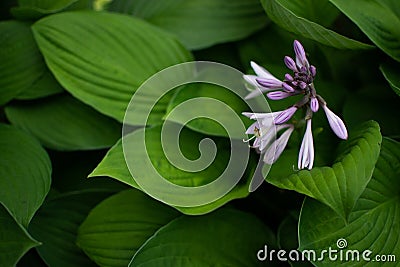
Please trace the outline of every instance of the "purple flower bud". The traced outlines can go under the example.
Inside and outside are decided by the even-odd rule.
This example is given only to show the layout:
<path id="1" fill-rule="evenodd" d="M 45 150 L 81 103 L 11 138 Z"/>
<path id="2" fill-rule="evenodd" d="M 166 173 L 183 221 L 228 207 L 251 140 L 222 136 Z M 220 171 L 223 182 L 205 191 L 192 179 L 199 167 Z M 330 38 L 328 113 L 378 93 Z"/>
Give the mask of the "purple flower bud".
<path id="1" fill-rule="evenodd" d="M 295 61 L 290 57 L 289 56 L 285 56 L 284 61 L 284 62 L 288 68 L 295 72 L 299 71 L 297 69 L 297 67 Z"/>
<path id="2" fill-rule="evenodd" d="M 282 86 L 285 91 L 290 93 L 295 91 L 293 87 L 286 83 L 283 83 Z"/>
<path id="3" fill-rule="evenodd" d="M 297 108 L 293 106 L 283 111 L 277 116 L 275 117 L 274 122 L 276 125 L 282 124 L 288 121 L 293 115 L 297 110 Z"/>
<path id="4" fill-rule="evenodd" d="M 280 81 L 277 79 L 259 78 L 256 79 L 256 80 L 258 84 L 264 87 L 271 89 L 275 89 L 282 88 L 282 81 Z"/>
<path id="5" fill-rule="evenodd" d="M 277 139 L 269 146 L 265 153 L 263 160 L 266 164 L 271 164 L 275 163 L 282 153 L 285 148 L 292 133 L 294 129 L 295 128 L 291 125 L 287 125 L 283 126 L 289 128 Z"/>
<path id="6" fill-rule="evenodd" d="M 293 81 L 294 80 L 292 76 L 290 74 L 286 73 L 285 76 L 285 80 L 289 81 Z"/>
<path id="7" fill-rule="evenodd" d="M 314 78 L 316 75 L 316 67 L 312 65 L 311 65 L 309 69 L 311 73 L 311 74 Z"/>
<path id="8" fill-rule="evenodd" d="M 317 99 L 318 98 L 312 97 L 311 98 L 310 103 L 310 107 L 313 112 L 317 112 L 319 108 L 319 103 Z"/>
<path id="9" fill-rule="evenodd" d="M 305 82 L 301 81 L 299 84 L 299 86 L 303 91 L 307 86 L 307 84 Z"/>
<path id="10" fill-rule="evenodd" d="M 280 100 L 288 97 L 294 95 L 292 94 L 287 92 L 281 91 L 275 91 L 273 92 L 269 92 L 267 95 L 268 98 L 272 100 Z"/>
<path id="11" fill-rule="evenodd" d="M 312 169 L 314 160 L 314 151 L 313 140 L 311 123 L 311 119 L 310 118 L 307 122 L 306 131 L 304 135 L 303 139 L 299 153 L 298 164 L 298 168 L 300 169 L 309 168 L 307 169 Z"/>
<path id="12" fill-rule="evenodd" d="M 299 41 L 295 40 L 294 43 L 294 50 L 296 57 L 296 62 L 299 67 L 306 66 L 308 65 L 308 61 L 307 60 L 305 51 L 303 47 Z"/>
<path id="13" fill-rule="evenodd" d="M 342 120 L 335 114 L 325 105 L 322 106 L 324 110 L 331 128 L 336 135 L 340 138 L 345 140 L 349 137 L 348 136 L 347 130 Z"/>

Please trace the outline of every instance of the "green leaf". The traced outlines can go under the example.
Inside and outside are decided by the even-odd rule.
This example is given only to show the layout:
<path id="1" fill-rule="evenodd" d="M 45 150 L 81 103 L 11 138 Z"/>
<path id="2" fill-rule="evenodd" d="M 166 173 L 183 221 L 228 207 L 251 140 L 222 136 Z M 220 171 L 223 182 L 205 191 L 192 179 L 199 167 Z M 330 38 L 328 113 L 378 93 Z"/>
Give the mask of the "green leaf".
<path id="1" fill-rule="evenodd" d="M 0 124 L 0 149 L 1 153 L 0 162 L 0 201 L 8 210 L 18 223 L 26 228 L 34 214 L 41 205 L 50 188 L 51 178 L 51 162 L 46 152 L 37 141 L 27 134 L 7 125 Z"/>
<path id="2" fill-rule="evenodd" d="M 385 63 L 381 64 L 380 69 L 385 78 L 388 82 L 396 94 L 400 96 L 400 67 L 398 63 L 394 64 L 394 63 Z"/>
<path id="3" fill-rule="evenodd" d="M 91 259 L 101 266 L 116 267 L 120 266 L 123 267 L 127 266 L 130 260 L 137 250 L 161 227 L 180 215 L 175 210 L 154 200 L 137 190 L 128 190 L 119 193 L 103 201 L 92 210 L 80 227 L 78 233 L 77 243 Z"/>
<path id="4" fill-rule="evenodd" d="M 363 124 L 357 129 L 350 132 L 349 140 L 342 144 L 341 149 L 341 153 L 332 167 L 317 167 L 310 170 L 303 170 L 284 179 L 278 179 L 274 176 L 268 176 L 267 181 L 276 186 L 282 188 L 296 191 L 316 199 L 332 208 L 338 214 L 346 221 L 350 212 L 371 178 L 374 167 L 379 155 L 381 139 L 382 139 L 379 129 L 379 125 L 376 122 L 370 121 Z"/>
<path id="5" fill-rule="evenodd" d="M 322 44 L 340 49 L 369 49 L 373 47 L 371 46 L 341 35 L 318 24 L 311 20 L 316 18 L 309 14 L 315 14 L 314 7 L 323 8 L 322 11 L 326 9 L 333 10 L 326 2 L 327 0 L 321 1 L 326 4 L 315 5 L 315 2 L 322 2 L 320 1 L 307 1 L 307 5 L 301 4 L 296 4 L 292 1 L 284 0 L 262 0 L 262 4 L 270 19 L 283 28 L 289 31 L 318 42 Z M 325 13 L 320 12 L 321 16 L 317 14 L 318 18 L 324 19 Z M 329 20 L 331 20 L 330 16 L 328 16 Z M 304 8 L 308 11 L 303 11 Z M 302 17 L 306 15 L 309 17 Z"/>
<path id="6" fill-rule="evenodd" d="M 148 152 L 152 163 L 160 174 L 167 180 L 173 183 L 183 186 L 192 187 L 204 185 L 209 183 L 218 177 L 225 169 L 229 156 L 229 143 L 227 139 L 216 138 L 213 140 L 217 146 L 217 155 L 212 164 L 203 171 L 193 172 L 186 172 L 176 167 L 169 162 L 164 153 L 160 138 L 161 132 L 161 126 L 146 129 L 146 140 L 147 152 L 139 149 L 144 133 L 144 129 L 140 129 L 124 137 L 127 147 L 136 147 L 130 151 L 128 157 L 133 160 L 132 166 L 141 166 L 141 169 L 135 167 L 135 171 L 143 175 L 148 174 L 146 169 L 150 166 L 144 164 Z M 135 180 L 128 168 L 123 151 L 122 141 L 120 140 L 110 149 L 105 157 L 88 177 L 107 176 L 139 189 L 140 187 Z M 173 206 L 177 209 L 186 214 L 203 214 L 211 211 L 221 206 L 234 199 L 246 197 L 249 193 L 248 188 L 251 178 L 255 168 L 255 164 L 249 164 L 248 168 L 243 176 L 247 178 L 238 183 L 231 191 L 222 197 L 208 204 L 192 207 Z M 180 148 L 184 156 L 190 159 L 195 159 L 200 156 L 199 151 L 192 148 L 197 147 L 200 141 L 206 137 L 184 127 L 180 134 Z M 256 159 L 252 156 L 248 161 L 255 163 Z M 208 196 L 194 195 L 192 197 L 206 198 Z M 154 184 L 155 188 L 162 185 Z"/>
<path id="7" fill-rule="evenodd" d="M 95 110 L 72 97 L 67 95 L 60 95 L 52 97 L 30 102 L 14 104 L 6 106 L 5 110 L 7 117 L 12 124 L 30 133 L 34 136 L 45 146 L 53 149 L 62 150 L 83 150 L 105 148 L 112 146 L 117 141 L 121 134 L 121 126 L 118 122 L 99 113 Z"/>
<path id="8" fill-rule="evenodd" d="M 400 10 L 399 1 L 385 0 L 359 0 L 355 1 L 339 0 L 329 0 L 358 26 L 376 45 L 395 60 L 400 61 L 400 13 L 393 10 Z"/>
<path id="9" fill-rule="evenodd" d="M 140 189 L 139 185 L 136 182 L 132 176 L 126 164 L 122 144 L 122 139 L 120 139 L 107 153 L 105 156 L 92 172 L 88 176 L 89 178 L 94 177 L 100 177 L 105 176 L 109 177 L 138 189 Z M 127 136 L 126 139 L 134 141 Z"/>
<path id="10" fill-rule="evenodd" d="M 49 16 L 35 23 L 32 28 L 37 42 L 51 71 L 64 88 L 81 101 L 93 107 L 102 113 L 112 117 L 122 122 L 128 103 L 138 87 L 149 77 L 161 70 L 172 65 L 191 60 L 191 55 L 173 37 L 159 29 L 150 25 L 144 21 L 123 15 L 98 12 L 79 11 L 75 12 L 66 12 Z M 169 98 L 159 103 L 154 121 L 159 121 L 164 114 Z M 149 105 L 144 99 L 143 105 Z M 86 37 L 83 45 L 82 36 Z"/>
<path id="11" fill-rule="evenodd" d="M 351 266 L 377 266 L 376 262 L 367 262 L 362 259 L 361 255 L 364 250 L 372 250 L 371 256 L 372 261 L 377 254 L 386 255 L 392 254 L 398 256 L 400 253 L 400 248 L 398 245 L 400 241 L 400 226 L 398 223 L 400 219 L 400 205 L 399 196 L 400 180 L 398 179 L 400 175 L 400 143 L 384 137 L 382 144 L 380 155 L 376 164 L 372 178 L 351 212 L 349 218 L 349 222 L 345 223 L 342 218 L 336 214 L 328 207 L 312 199 L 308 199 L 304 202 L 301 214 L 299 228 L 300 250 L 313 249 L 320 253 L 322 249 L 327 249 L 330 247 L 337 249 L 336 241 L 341 238 L 347 240 L 347 247 L 343 249 L 343 254 L 349 250 L 358 250 L 360 253 L 360 262 L 352 261 Z M 323 261 L 318 261 L 318 266 L 332 266 L 332 262 L 326 257 Z M 336 261 L 333 266 L 348 266 L 349 262 L 344 261 L 342 262 Z M 395 262 L 386 262 L 387 266 L 396 266 Z"/>
<path id="12" fill-rule="evenodd" d="M 44 97 L 60 93 L 64 91 L 64 90 L 54 77 L 49 70 L 46 70 L 42 76 L 37 80 L 28 88 L 22 92 L 17 96 L 16 95 L 16 99 L 21 100 L 30 100 Z"/>
<path id="13" fill-rule="evenodd" d="M 48 266 L 72 267 L 77 266 L 96 266 L 83 252 L 75 243 L 77 236 L 79 226 L 86 218 L 90 210 L 102 200 L 111 194 L 110 192 L 97 190 L 95 191 L 88 191 L 76 192 L 60 195 L 52 199 L 45 202 L 33 219 L 28 229 L 36 239 L 41 241 L 42 245 L 36 248 L 39 254 Z"/>
<path id="14" fill-rule="evenodd" d="M 193 130 L 205 134 L 242 139 L 245 138 L 243 125 L 250 125 L 249 120 L 240 114 L 244 111 L 249 109 L 245 102 L 234 93 L 220 86 L 206 83 L 194 83 L 185 86 L 178 90 L 169 104 L 165 118 L 170 121 L 180 123 Z M 190 104 L 190 108 L 181 107 L 174 111 L 179 105 L 183 104 L 187 101 L 193 100 Z M 190 121 L 186 123 L 188 118 L 197 118 Z M 228 133 L 226 127 L 234 130 Z M 229 127 L 229 125 L 238 125 L 235 127 Z M 196 98 L 201 98 L 197 102 Z"/>
<path id="15" fill-rule="evenodd" d="M 44 72 L 45 66 L 32 34 L 31 30 L 28 24 L 16 21 L 2 21 L 0 24 L 0 106 L 12 99 L 31 86 Z"/>
<path id="16" fill-rule="evenodd" d="M 74 3 L 79 1 L 77 0 L 18 0 L 19 6 L 11 8 L 11 12 L 13 16 L 19 19 L 24 19 L 28 20 L 33 19 L 37 19 L 46 15 L 54 13 L 61 11 L 70 6 Z"/>
<path id="17" fill-rule="evenodd" d="M 228 209 L 222 209 L 204 216 L 193 217 L 183 216 L 174 220 L 155 233 L 136 253 L 129 266 L 173 266 L 177 267 L 186 266 L 200 266 L 204 267 L 213 266 L 266 266 L 263 262 L 258 260 L 256 256 L 258 251 L 264 248 L 264 244 L 270 247 L 276 247 L 275 238 L 272 232 L 258 219 L 254 216 L 240 211 Z M 275 266 L 273 263 L 268 266 Z"/>
<path id="18" fill-rule="evenodd" d="M 40 245 L 40 243 L 33 239 L 25 229 L 21 227 L 19 223 L 14 220 L 12 215 L 10 215 L 6 208 L 0 203 L 0 261 L 3 266 L 15 266 L 21 257 L 31 248 Z"/>
<path id="19" fill-rule="evenodd" d="M 267 22 L 267 18 L 263 12 L 259 1 L 255 0 L 232 0 L 228 2 L 221 0 L 193 0 L 189 1 L 179 0 L 166 0 L 162 1 L 154 0 L 115 0 L 109 5 L 109 10 L 124 13 L 130 14 L 137 17 L 143 18 L 149 22 L 174 34 L 188 49 L 198 49 L 207 47 L 219 43 L 239 40 L 264 27 Z"/>

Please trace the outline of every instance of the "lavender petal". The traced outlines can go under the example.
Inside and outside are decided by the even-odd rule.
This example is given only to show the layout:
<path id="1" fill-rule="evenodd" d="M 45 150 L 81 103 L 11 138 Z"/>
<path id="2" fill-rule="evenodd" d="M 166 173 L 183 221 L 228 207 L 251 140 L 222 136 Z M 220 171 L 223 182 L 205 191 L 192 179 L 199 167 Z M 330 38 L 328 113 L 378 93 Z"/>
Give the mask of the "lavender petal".
<path id="1" fill-rule="evenodd" d="M 345 125 L 341 119 L 335 114 L 325 105 L 323 105 L 323 108 L 327 117 L 329 123 L 331 128 L 336 135 L 340 138 L 346 140 L 348 137 L 347 129 L 346 129 Z"/>
<path id="2" fill-rule="evenodd" d="M 256 79 L 256 80 L 258 84 L 269 89 L 277 89 L 282 88 L 282 81 L 281 81 L 277 79 L 259 78 Z"/>
<path id="3" fill-rule="evenodd" d="M 314 149 L 312 131 L 311 123 L 311 119 L 310 118 L 307 122 L 306 132 L 305 132 L 301 146 L 299 153 L 298 164 L 298 168 L 300 169 L 309 168 L 307 169 L 312 169 L 314 161 Z"/>
<path id="4" fill-rule="evenodd" d="M 293 106 L 283 111 L 277 116 L 275 117 L 274 122 L 274 123 L 278 125 L 286 122 L 290 119 L 297 110 L 297 108 Z"/>

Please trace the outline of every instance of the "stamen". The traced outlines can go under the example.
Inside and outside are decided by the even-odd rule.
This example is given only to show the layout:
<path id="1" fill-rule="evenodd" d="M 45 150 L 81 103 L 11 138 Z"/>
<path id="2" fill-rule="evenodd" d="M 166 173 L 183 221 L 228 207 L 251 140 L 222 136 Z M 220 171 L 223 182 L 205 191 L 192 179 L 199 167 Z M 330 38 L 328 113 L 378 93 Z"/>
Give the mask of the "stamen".
<path id="1" fill-rule="evenodd" d="M 255 135 L 250 138 L 246 140 L 247 139 L 243 139 L 241 140 L 245 143 L 247 143 L 257 137 Z M 250 145 L 250 147 L 251 147 L 251 146 Z"/>

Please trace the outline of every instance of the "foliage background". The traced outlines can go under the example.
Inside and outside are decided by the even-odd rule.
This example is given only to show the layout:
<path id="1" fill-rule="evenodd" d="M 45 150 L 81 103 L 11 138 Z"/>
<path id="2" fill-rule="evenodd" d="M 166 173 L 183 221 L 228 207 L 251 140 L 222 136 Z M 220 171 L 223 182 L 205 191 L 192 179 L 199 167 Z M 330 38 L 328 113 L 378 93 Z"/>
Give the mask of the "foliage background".
<path id="1" fill-rule="evenodd" d="M 0 2 L 0 266 L 186 266 L 298 266 L 376 266 L 377 262 L 332 262 L 327 259 L 316 262 L 259 262 L 255 253 L 265 245 L 272 249 L 314 249 L 318 251 L 335 246 L 338 238 L 346 238 L 349 249 L 372 250 L 373 254 L 396 255 L 400 259 L 400 184 L 400 124 L 398 118 L 400 87 L 400 2 L 396 0 L 260 0 L 165 0 L 115 0 L 106 5 L 86 0 L 21 0 Z M 169 207 L 142 193 L 125 166 L 120 140 L 123 115 L 133 93 L 147 78 L 168 66 L 194 60 L 206 60 L 224 63 L 247 73 L 251 72 L 249 62 L 254 60 L 280 78 L 285 74 L 282 57 L 292 54 L 293 39 L 301 40 L 306 49 L 310 62 L 317 67 L 316 88 L 336 113 L 343 117 L 350 134 L 349 141 L 340 142 L 331 133 L 325 117 L 317 113 L 314 125 L 316 167 L 311 171 L 293 170 L 303 132 L 295 133 L 283 155 L 272 168 L 261 188 L 250 195 L 247 190 L 258 156 L 255 152 L 240 183 L 223 199 L 197 208 Z M 134 145 L 141 130 L 151 135 L 147 143 L 159 170 L 175 183 L 190 186 L 209 183 L 222 172 L 228 158 L 229 139 L 211 122 L 202 118 L 186 128 L 180 137 L 183 153 L 194 160 L 200 154 L 194 149 L 204 137 L 211 137 L 218 146 L 218 156 L 208 172 L 191 174 L 180 172 L 163 157 L 159 137 L 163 116 L 181 102 L 201 95 L 222 100 L 239 114 L 247 108 L 245 103 L 222 88 L 199 84 L 178 88 L 158 102 L 145 131 L 142 125 L 129 139 Z M 270 102 L 272 110 L 287 108 L 288 101 Z M 398 266 L 392 262 L 384 266 Z"/>

